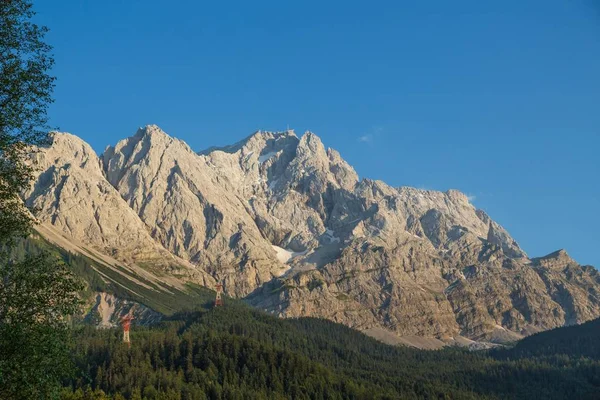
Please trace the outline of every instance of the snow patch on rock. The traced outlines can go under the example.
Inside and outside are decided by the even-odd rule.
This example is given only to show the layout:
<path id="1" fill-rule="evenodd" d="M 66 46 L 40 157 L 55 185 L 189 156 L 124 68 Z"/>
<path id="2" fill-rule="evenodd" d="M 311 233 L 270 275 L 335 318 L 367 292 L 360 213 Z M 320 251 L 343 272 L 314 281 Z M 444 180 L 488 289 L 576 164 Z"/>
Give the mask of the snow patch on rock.
<path id="1" fill-rule="evenodd" d="M 285 264 L 291 261 L 293 258 L 304 255 L 306 254 L 308 250 L 306 250 L 302 252 L 294 252 L 280 247 L 275 245 L 272 245 L 273 249 L 276 251 L 278 260 L 283 263 Z"/>
<path id="2" fill-rule="evenodd" d="M 340 238 L 336 236 L 335 235 L 332 229 L 326 229 L 325 236 L 329 241 L 329 243 L 340 243 Z"/>
<path id="3" fill-rule="evenodd" d="M 270 152 L 263 155 L 259 156 L 259 164 L 262 164 L 270 159 L 276 155 L 277 155 L 277 152 Z"/>

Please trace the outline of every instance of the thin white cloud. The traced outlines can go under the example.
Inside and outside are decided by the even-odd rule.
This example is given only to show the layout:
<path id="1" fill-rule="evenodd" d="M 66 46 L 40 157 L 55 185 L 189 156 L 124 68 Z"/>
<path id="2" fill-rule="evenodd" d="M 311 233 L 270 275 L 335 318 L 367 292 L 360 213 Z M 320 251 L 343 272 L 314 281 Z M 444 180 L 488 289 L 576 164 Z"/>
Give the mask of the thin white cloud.
<path id="1" fill-rule="evenodd" d="M 467 198 L 469 202 L 473 202 L 475 201 L 477 197 L 474 195 L 467 194 Z"/>
<path id="2" fill-rule="evenodd" d="M 368 143 L 372 143 L 374 139 L 373 135 L 371 134 L 365 134 L 367 135 L 360 136 L 358 139 L 359 142 Z"/>
<path id="3" fill-rule="evenodd" d="M 383 133 L 384 129 L 382 126 L 374 126 L 365 133 L 357 138 L 357 142 L 364 143 L 370 146 L 375 145 L 373 144 L 377 141 L 378 143 Z"/>

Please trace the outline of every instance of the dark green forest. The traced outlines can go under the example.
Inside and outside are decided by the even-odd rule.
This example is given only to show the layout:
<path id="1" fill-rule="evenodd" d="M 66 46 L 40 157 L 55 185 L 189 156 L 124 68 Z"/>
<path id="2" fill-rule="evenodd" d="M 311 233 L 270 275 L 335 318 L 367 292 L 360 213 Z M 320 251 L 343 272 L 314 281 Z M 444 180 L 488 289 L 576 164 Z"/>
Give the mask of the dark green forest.
<path id="1" fill-rule="evenodd" d="M 54 64 L 51 46 L 44 41 L 48 28 L 35 24 L 33 5 L 29 0 L 3 0 L 0 4 L 0 242 L 0 400 L 41 399 L 90 400 L 311 399 L 600 399 L 600 320 L 537 334 L 506 348 L 472 352 L 459 347 L 434 351 L 388 346 L 347 327 L 316 318 L 279 319 L 248 306 L 242 301 L 226 298 L 224 307 L 211 307 L 214 291 L 192 285 L 178 289 L 166 287 L 160 279 L 150 281 L 122 265 L 112 265 L 83 248 L 80 254 L 71 254 L 35 234 L 33 212 L 25 207 L 18 194 L 28 190 L 35 173 L 30 145 L 48 145 L 48 109 L 53 100 L 55 77 L 49 74 Z M 139 302 L 165 316 L 161 323 L 153 326 L 134 325 L 131 334 L 131 347 L 123 343 L 121 329 L 97 329 L 80 315 L 89 314 L 91 301 L 97 292 L 108 292 L 120 298 Z M 142 265 L 150 271 L 153 265 Z"/>
<path id="2" fill-rule="evenodd" d="M 65 383 L 64 399 L 112 398 L 117 399 L 386 399 L 502 399 L 509 398 L 532 399 L 591 399 L 598 398 L 600 391 L 600 321 L 595 321 L 576 327 L 556 330 L 531 337 L 520 342 L 514 348 L 484 352 L 471 352 L 455 348 L 433 351 L 387 346 L 356 331 L 328 321 L 310 318 L 283 320 L 272 317 L 231 300 L 223 308 L 178 314 L 154 328 L 135 327 L 132 331 L 132 348 L 122 344 L 119 330 L 97 330 L 91 327 L 82 327 L 77 331 L 74 355 L 77 367 L 77 376 Z"/>
<path id="3" fill-rule="evenodd" d="M 386 345 L 340 324 L 315 318 L 279 319 L 250 307 L 241 301 L 227 298 L 224 308 L 211 307 L 214 292 L 196 287 L 190 296 L 179 294 L 172 299 L 162 298 L 156 305 L 166 310 L 193 304 L 196 311 L 172 313 L 159 325 L 150 327 L 133 325 L 131 349 L 122 343 L 121 329 L 101 330 L 74 320 L 72 357 L 75 365 L 73 376 L 64 381 L 63 399 L 347 399 L 564 399 L 600 399 L 600 319 L 578 326 L 557 329 L 528 337 L 510 348 L 473 352 L 458 348 L 430 351 Z M 105 283 L 91 267 L 92 261 L 84 256 L 71 254 L 55 247 L 39 238 L 30 238 L 14 245 L 13 257 L 49 250 L 61 258 L 87 282 L 86 292 L 107 291 L 122 296 L 131 296 L 117 291 L 119 286 Z M 144 297 L 131 299 L 144 302 Z"/>

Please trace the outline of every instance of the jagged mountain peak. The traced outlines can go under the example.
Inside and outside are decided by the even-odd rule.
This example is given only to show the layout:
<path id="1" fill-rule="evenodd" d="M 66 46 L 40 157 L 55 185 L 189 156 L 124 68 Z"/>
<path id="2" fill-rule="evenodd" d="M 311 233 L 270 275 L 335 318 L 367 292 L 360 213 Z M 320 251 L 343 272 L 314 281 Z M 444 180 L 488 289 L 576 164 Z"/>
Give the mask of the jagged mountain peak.
<path id="1" fill-rule="evenodd" d="M 48 134 L 48 140 L 44 148 L 53 148 L 60 151 L 64 151 L 66 153 L 70 150 L 72 150 L 74 154 L 80 149 L 85 151 L 87 153 L 94 153 L 92 147 L 86 142 L 79 137 L 73 134 L 68 132 L 53 131 Z M 64 156 L 70 156 L 70 154 L 64 154 Z"/>
<path id="2" fill-rule="evenodd" d="M 135 135 L 133 136 L 142 136 L 146 135 L 151 136 L 162 136 L 170 138 L 170 136 L 163 130 L 157 125 L 153 124 L 149 124 L 144 126 L 139 127 Z"/>
<path id="3" fill-rule="evenodd" d="M 147 141 L 151 143 L 155 146 L 165 146 L 176 143 L 184 148 L 188 151 L 192 151 L 186 142 L 182 140 L 170 135 L 157 125 L 153 124 L 149 124 L 138 128 L 135 134 L 128 138 L 119 141 L 117 145 L 120 143 Z"/>
<path id="4" fill-rule="evenodd" d="M 540 257 L 533 258 L 532 261 L 535 265 L 541 265 L 549 267 L 563 267 L 569 264 L 574 264 L 575 262 L 570 256 L 565 249 L 560 249 L 547 255 Z"/>
<path id="5" fill-rule="evenodd" d="M 199 155 L 208 155 L 216 151 L 218 151 L 232 154 L 237 152 L 244 148 L 255 147 L 271 140 L 277 140 L 295 138 L 296 143 L 298 139 L 293 129 L 288 129 L 284 131 L 272 131 L 258 130 L 245 138 L 231 145 L 219 146 L 212 146 L 204 150 L 198 152 Z M 289 141 L 295 141 L 293 139 Z"/>
<path id="6" fill-rule="evenodd" d="M 543 257 L 540 257 L 540 259 L 545 259 L 568 258 L 570 259 L 570 257 L 565 249 L 560 249 L 547 255 Z"/>
<path id="7" fill-rule="evenodd" d="M 121 140 L 114 146 L 109 146 L 109 149 L 122 148 L 127 146 L 131 147 L 138 143 L 143 142 L 151 143 L 155 146 L 164 146 L 175 141 L 178 141 L 186 146 L 188 145 L 182 141 L 171 136 L 163 130 L 158 125 L 150 124 L 138 128 L 134 135 Z"/>
<path id="8" fill-rule="evenodd" d="M 189 146 L 183 141 L 169 135 L 156 125 L 147 125 L 138 129 L 135 134 L 118 142 L 113 146 L 108 146 L 105 150 L 101 157 L 104 171 L 109 182 L 114 186 L 118 186 L 125 173 L 126 169 L 145 163 L 148 165 L 161 159 L 165 152 L 175 153 L 182 156 L 190 156 L 195 154 Z"/>
<path id="9" fill-rule="evenodd" d="M 440 201 L 441 199 L 445 199 L 455 203 L 459 203 L 472 206 L 471 202 L 468 195 L 461 191 L 456 189 L 449 189 L 445 191 L 417 188 L 406 186 L 401 186 L 396 189 L 401 195 L 410 197 L 417 202 L 421 199 L 432 201 Z"/>
<path id="10" fill-rule="evenodd" d="M 303 157 L 326 156 L 326 150 L 321 140 L 317 135 L 310 131 L 306 131 L 300 140 L 298 147 L 298 156 Z"/>
<path id="11" fill-rule="evenodd" d="M 439 191 L 391 186 L 382 181 L 360 178 L 336 150 L 326 148 L 320 138 L 310 131 L 299 137 L 291 130 L 280 132 L 257 131 L 236 144 L 195 153 L 183 141 L 171 137 L 156 125 L 149 125 L 106 149 L 100 159 L 84 141 L 70 134 L 55 134 L 54 143 L 32 155 L 41 167 L 33 189 L 23 195 L 26 202 L 40 209 L 41 219 L 69 239 L 80 241 L 123 262 L 141 262 L 171 279 L 201 283 L 222 281 L 229 296 L 248 297 L 253 304 L 282 316 L 321 316 L 364 330 L 386 328 L 400 335 L 483 338 L 509 337 L 600 316 L 600 301 L 586 294 L 588 290 L 600 290 L 600 280 L 562 253 L 530 260 L 507 231 L 471 203 L 467 195 L 457 190 Z M 185 274 L 176 265 L 186 265 Z"/>
<path id="12" fill-rule="evenodd" d="M 471 203 L 470 202 L 469 196 L 462 192 L 456 189 L 448 189 L 445 193 L 448 197 L 454 200 L 467 203 Z"/>
<path id="13" fill-rule="evenodd" d="M 85 141 L 76 135 L 68 132 L 56 131 L 52 131 L 48 133 L 49 142 L 47 146 L 58 146 L 62 144 L 75 144 L 92 148 Z"/>
<path id="14" fill-rule="evenodd" d="M 222 152 L 230 154 L 234 154 L 239 152 L 243 156 L 249 156 L 255 153 L 259 156 L 286 148 L 291 148 L 295 152 L 294 156 L 307 157 L 321 156 L 318 158 L 325 158 L 330 157 L 334 158 L 339 157 L 339 154 L 333 150 L 325 148 L 320 138 L 312 132 L 308 131 L 299 138 L 292 129 L 282 131 L 269 131 L 261 130 L 257 131 L 235 144 L 217 147 L 211 147 L 198 153 L 201 155 L 210 155 L 215 152 Z"/>
<path id="15" fill-rule="evenodd" d="M 53 163 L 61 166 L 61 168 L 66 169 L 75 166 L 95 175 L 102 175 L 101 163 L 98 157 L 90 145 L 77 136 L 70 133 L 54 131 L 48 134 L 49 143 L 38 151 L 32 152 L 31 157 L 31 161 L 38 167 L 44 168 Z"/>

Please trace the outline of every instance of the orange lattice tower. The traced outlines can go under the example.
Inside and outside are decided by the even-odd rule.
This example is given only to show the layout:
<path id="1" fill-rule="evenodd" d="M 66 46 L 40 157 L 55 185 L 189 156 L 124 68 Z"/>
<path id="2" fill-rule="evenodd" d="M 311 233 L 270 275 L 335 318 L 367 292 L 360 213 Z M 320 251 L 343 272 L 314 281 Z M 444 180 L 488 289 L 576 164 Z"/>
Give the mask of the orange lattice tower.
<path id="1" fill-rule="evenodd" d="M 129 348 L 130 346 L 130 332 L 131 322 L 134 318 L 132 314 L 127 314 L 121 318 L 121 323 L 123 327 L 123 342 L 128 344 Z"/>
<path id="2" fill-rule="evenodd" d="M 215 307 L 218 306 L 222 306 L 223 304 L 222 298 L 221 295 L 223 287 L 221 283 L 217 283 L 216 286 L 216 292 Z"/>

